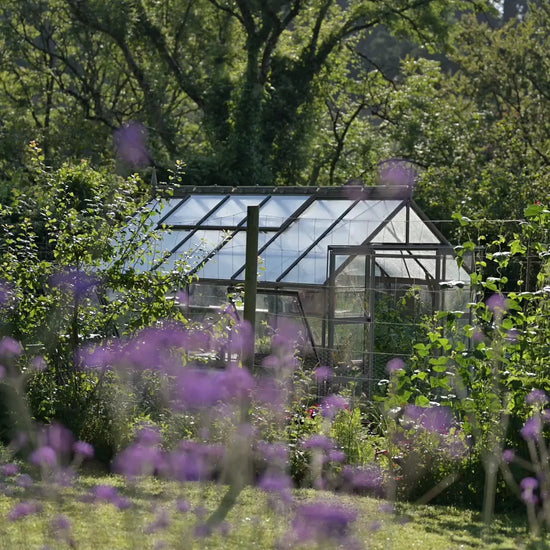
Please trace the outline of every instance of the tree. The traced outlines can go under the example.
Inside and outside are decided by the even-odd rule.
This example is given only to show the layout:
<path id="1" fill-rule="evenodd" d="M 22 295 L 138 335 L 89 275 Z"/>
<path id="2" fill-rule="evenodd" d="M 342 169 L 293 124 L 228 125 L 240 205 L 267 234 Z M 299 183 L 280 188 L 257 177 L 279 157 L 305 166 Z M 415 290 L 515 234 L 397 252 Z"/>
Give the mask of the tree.
<path id="1" fill-rule="evenodd" d="M 326 114 L 326 120 L 334 122 L 334 109 L 327 111 L 336 94 L 331 85 L 350 78 L 356 50 L 354 40 L 375 31 L 382 23 L 389 32 L 421 41 L 424 47 L 444 42 L 458 5 L 473 6 L 474 2 L 431 0 L 351 0 L 339 3 L 334 0 L 275 0 L 267 3 L 254 0 L 173 0 L 161 3 L 142 0 L 118 0 L 107 3 L 94 0 L 51 0 L 42 2 L 7 0 L 0 11 L 6 67 L 1 76 L 5 108 L 1 118 L 10 119 L 18 111 L 28 128 L 40 131 L 47 158 L 89 151 L 101 156 L 110 131 L 129 120 L 140 120 L 149 128 L 156 163 L 163 164 L 182 158 L 187 164 L 187 182 L 203 184 L 271 184 L 281 182 L 304 183 L 316 181 L 323 168 L 312 163 L 320 134 L 325 130 L 318 122 Z M 68 120 L 83 120 L 94 133 L 93 138 L 82 141 L 67 138 L 62 123 Z M 352 103 L 345 120 L 359 123 L 365 107 L 361 98 L 354 104 L 354 90 L 346 101 Z M 334 134 L 333 154 L 342 155 L 341 130 Z M 334 182 L 335 159 L 328 162 L 328 177 Z M 352 74 L 362 80 L 367 63 L 358 74 L 356 62 Z M 348 90 L 340 88 L 338 94 L 346 94 Z M 12 122 L 6 126 L 15 133 Z"/>
<path id="2" fill-rule="evenodd" d="M 410 157 L 420 168 L 420 178 L 415 196 L 431 219 L 449 219 L 457 209 L 468 217 L 501 220 L 522 219 L 525 207 L 537 201 L 547 202 L 550 191 L 550 127 L 548 123 L 550 112 L 548 69 L 550 61 L 545 45 L 550 34 L 550 10 L 546 4 L 539 7 L 533 5 L 522 20 L 515 19 L 499 27 L 493 27 L 472 17 L 465 18 L 458 26 L 451 58 L 458 68 L 454 74 L 444 73 L 437 62 L 410 59 L 403 64 L 403 77 L 394 91 L 375 113 L 383 120 L 380 128 L 398 156 Z M 495 228 L 487 229 L 493 236 Z"/>

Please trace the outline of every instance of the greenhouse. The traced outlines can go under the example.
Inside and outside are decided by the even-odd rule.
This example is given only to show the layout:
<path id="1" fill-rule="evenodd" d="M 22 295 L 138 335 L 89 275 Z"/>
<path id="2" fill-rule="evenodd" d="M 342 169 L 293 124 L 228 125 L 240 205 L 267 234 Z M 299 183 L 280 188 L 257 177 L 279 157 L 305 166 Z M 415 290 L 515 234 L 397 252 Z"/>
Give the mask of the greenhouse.
<path id="1" fill-rule="evenodd" d="M 292 324 L 292 334 L 299 336 L 301 352 L 307 360 L 319 364 L 331 364 L 342 379 L 360 379 L 372 382 L 385 377 L 385 365 L 389 359 L 408 354 L 423 317 L 437 310 L 465 311 L 470 298 L 468 271 L 457 265 L 453 248 L 423 214 L 412 199 L 410 187 L 377 186 L 373 187 L 346 186 L 337 188 L 279 187 L 271 188 L 179 187 L 170 198 L 153 201 L 148 208 L 154 209 L 153 222 L 160 233 L 144 260 L 144 269 L 172 270 L 180 263 L 193 279 L 188 289 L 190 315 L 208 316 L 232 299 L 242 290 L 245 272 L 247 217 L 247 206 L 259 206 L 257 307 L 256 320 L 256 353 L 261 354 L 274 333 Z"/>

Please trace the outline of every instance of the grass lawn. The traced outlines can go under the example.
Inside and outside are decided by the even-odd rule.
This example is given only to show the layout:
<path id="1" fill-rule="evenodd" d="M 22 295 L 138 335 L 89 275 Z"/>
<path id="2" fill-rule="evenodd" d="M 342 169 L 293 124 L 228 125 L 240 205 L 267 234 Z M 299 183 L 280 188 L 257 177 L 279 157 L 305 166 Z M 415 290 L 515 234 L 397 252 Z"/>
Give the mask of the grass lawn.
<path id="1" fill-rule="evenodd" d="M 0 549 L 52 549 L 77 548 L 82 550 L 103 549 L 211 549 L 272 548 L 290 526 L 291 516 L 288 512 L 276 512 L 270 508 L 266 494 L 254 488 L 245 489 L 222 529 L 208 538 L 196 536 L 195 530 L 204 514 L 215 508 L 224 491 L 223 487 L 210 484 L 187 484 L 183 486 L 157 480 L 148 480 L 135 487 L 125 487 L 120 477 L 81 477 L 76 488 L 47 496 L 47 487 L 39 486 L 32 490 L 14 489 L 14 494 L 0 497 Z M 368 549 L 410 549 L 435 550 L 481 548 L 521 549 L 550 548 L 550 539 L 533 539 L 528 536 L 524 517 L 498 516 L 488 529 L 484 527 L 478 513 L 446 507 L 399 504 L 395 514 L 384 512 L 383 501 L 368 497 L 339 495 L 311 490 L 298 490 L 293 494 L 297 503 L 331 500 L 354 507 L 359 512 L 353 534 Z M 86 494 L 96 485 L 114 485 L 133 502 L 129 509 L 120 510 L 110 503 L 85 502 L 79 495 Z M 31 499 L 43 505 L 40 513 L 12 521 L 8 514 L 18 502 Z M 67 516 L 72 525 L 69 538 L 56 540 L 52 534 L 51 520 L 60 514 Z M 161 512 L 170 519 L 168 527 L 156 530 L 152 524 Z M 183 499 L 190 509 L 180 512 L 176 507 L 177 499 Z M 303 548 L 315 547 L 308 543 Z"/>

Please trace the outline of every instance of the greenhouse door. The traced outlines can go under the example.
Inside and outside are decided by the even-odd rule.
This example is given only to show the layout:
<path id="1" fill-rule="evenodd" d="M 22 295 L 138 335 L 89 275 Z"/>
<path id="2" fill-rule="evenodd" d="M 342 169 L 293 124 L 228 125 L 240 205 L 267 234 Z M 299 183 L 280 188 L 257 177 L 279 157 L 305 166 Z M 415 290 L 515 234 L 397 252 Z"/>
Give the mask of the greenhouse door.
<path id="1" fill-rule="evenodd" d="M 422 318 L 439 309 L 465 310 L 469 295 L 460 280 L 469 279 L 465 271 L 457 268 L 453 250 L 447 245 L 377 245 L 354 247 L 333 247 L 329 249 L 328 307 L 326 344 L 336 378 L 343 380 L 357 380 L 367 384 L 369 396 L 376 382 L 387 377 L 386 366 L 389 360 L 397 358 L 407 359 L 410 355 L 414 341 L 420 336 Z"/>
<path id="2" fill-rule="evenodd" d="M 372 379 L 370 351 L 373 347 L 372 318 L 373 314 L 372 277 L 375 267 L 372 250 L 351 254 L 345 251 L 336 251 L 330 250 L 328 299 L 327 334 L 326 342 L 330 360 L 338 380 L 343 382 L 356 380 L 365 381 Z"/>

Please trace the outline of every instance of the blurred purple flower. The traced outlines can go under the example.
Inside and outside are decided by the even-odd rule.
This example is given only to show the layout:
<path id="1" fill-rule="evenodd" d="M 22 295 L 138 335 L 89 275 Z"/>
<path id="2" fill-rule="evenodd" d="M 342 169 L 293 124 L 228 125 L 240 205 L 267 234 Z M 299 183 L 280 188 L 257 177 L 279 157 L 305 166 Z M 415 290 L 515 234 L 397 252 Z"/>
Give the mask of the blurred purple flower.
<path id="1" fill-rule="evenodd" d="M 78 455 L 84 458 L 93 458 L 94 454 L 94 449 L 92 445 L 86 442 L 82 441 L 78 441 L 73 444 L 73 451 Z"/>
<path id="2" fill-rule="evenodd" d="M 181 372 L 176 382 L 175 387 L 176 392 L 175 399 L 175 404 L 183 409 L 190 410 L 195 410 L 203 408 L 212 407 L 222 398 L 224 389 L 222 381 L 223 373 L 216 371 L 208 371 L 190 367 L 186 367 Z"/>
<path id="3" fill-rule="evenodd" d="M 538 389 L 534 389 L 525 397 L 526 404 L 531 405 L 543 405 L 549 402 L 548 395 L 542 390 Z"/>
<path id="4" fill-rule="evenodd" d="M 18 465 L 13 463 L 8 463 L 10 464 L 6 464 L 1 467 L 1 472 L 3 476 L 8 477 L 14 476 L 19 473 L 19 467 Z"/>
<path id="5" fill-rule="evenodd" d="M 261 440 L 258 445 L 258 449 L 267 463 L 271 466 L 278 466 L 282 468 L 288 464 L 289 458 L 289 450 L 286 444 L 280 443 L 268 443 Z"/>
<path id="6" fill-rule="evenodd" d="M 228 398 L 236 398 L 241 399 L 250 394 L 254 387 L 254 380 L 249 371 L 244 367 L 240 367 L 231 365 L 225 370 L 222 382 L 224 388 L 225 396 Z"/>
<path id="7" fill-rule="evenodd" d="M 330 419 L 334 419 L 340 410 L 345 409 L 349 407 L 349 403 L 347 399 L 339 395 L 335 394 L 331 394 L 324 399 L 322 403 L 321 410 L 323 416 Z"/>
<path id="8" fill-rule="evenodd" d="M 532 417 L 526 421 L 525 425 L 520 431 L 522 438 L 527 441 L 530 440 L 536 440 L 540 436 L 542 428 L 542 424 L 539 417 Z"/>
<path id="9" fill-rule="evenodd" d="M 522 479 L 520 483 L 521 495 L 521 499 L 527 504 L 537 504 L 538 498 L 534 491 L 539 487 L 539 483 L 537 479 L 532 477 L 527 477 Z"/>
<path id="10" fill-rule="evenodd" d="M 453 424 L 453 416 L 451 410 L 446 407 L 422 407 L 414 405 L 407 405 L 404 419 L 411 421 L 429 431 L 441 434 L 448 433 Z"/>
<path id="11" fill-rule="evenodd" d="M 130 508 L 131 506 L 131 501 L 127 498 L 123 496 L 118 495 L 111 499 L 112 504 L 118 508 L 120 510 L 126 510 Z"/>
<path id="12" fill-rule="evenodd" d="M 400 358 L 394 358 L 389 361 L 388 362 L 386 366 L 386 371 L 390 374 L 394 373 L 395 372 L 401 371 L 405 369 L 405 362 Z"/>
<path id="13" fill-rule="evenodd" d="M 147 147 L 147 133 L 145 128 L 142 124 L 135 122 L 131 122 L 114 131 L 114 140 L 116 152 L 119 159 L 130 166 L 137 168 L 142 168 L 152 163 L 152 158 Z"/>
<path id="14" fill-rule="evenodd" d="M 0 308 L 5 307 L 9 305 L 13 297 L 13 287 L 8 283 L 2 281 L 0 284 Z"/>
<path id="15" fill-rule="evenodd" d="M 80 363 L 84 368 L 95 369 L 104 369 L 113 365 L 116 364 L 119 358 L 119 349 L 116 348 L 109 344 L 102 345 L 90 344 L 81 347 L 78 352 L 78 359 Z"/>
<path id="16" fill-rule="evenodd" d="M 31 370 L 36 372 L 40 372 L 44 371 L 47 367 L 46 359 L 42 356 L 36 356 L 31 360 L 30 365 Z"/>
<path id="17" fill-rule="evenodd" d="M 292 487 L 292 482 L 289 476 L 281 472 L 269 471 L 264 473 L 258 482 L 258 487 L 267 492 L 276 493 L 281 500 L 288 503 L 292 501 L 292 495 L 291 491 Z"/>
<path id="18" fill-rule="evenodd" d="M 327 457 L 329 461 L 334 462 L 344 462 L 346 459 L 346 455 L 344 451 L 334 449 L 329 451 Z"/>
<path id="19" fill-rule="evenodd" d="M 310 540 L 323 541 L 330 539 L 340 541 L 348 535 L 351 524 L 357 519 L 357 512 L 339 505 L 322 502 L 307 504 L 301 506 L 296 510 L 296 514 L 292 524 L 293 531 L 300 542 L 305 542 Z"/>
<path id="20" fill-rule="evenodd" d="M 169 454 L 167 458 L 166 472 L 171 478 L 181 482 L 190 481 L 200 481 L 209 479 L 216 468 L 217 468 L 222 457 L 223 450 L 218 447 L 199 443 L 191 441 L 185 441 L 180 444 L 179 448 Z"/>
<path id="21" fill-rule="evenodd" d="M 327 451 L 334 448 L 335 444 L 334 440 L 326 436 L 320 434 L 316 434 L 309 437 L 308 439 L 304 441 L 303 446 L 306 449 L 319 449 Z"/>
<path id="22" fill-rule="evenodd" d="M 346 487 L 353 492 L 365 493 L 371 495 L 382 496 L 384 489 L 384 476 L 378 464 L 371 464 L 363 467 L 359 467 L 345 466 L 342 471 L 342 476 Z"/>
<path id="23" fill-rule="evenodd" d="M 16 482 L 19 487 L 24 488 L 29 488 L 33 485 L 33 481 L 30 475 L 26 474 L 22 474 L 17 478 Z"/>
<path id="24" fill-rule="evenodd" d="M 253 343 L 254 336 L 249 321 L 241 321 L 232 328 L 228 345 L 228 351 L 231 353 L 235 353 L 239 354 L 251 348 Z"/>
<path id="25" fill-rule="evenodd" d="M 76 298 L 83 298 L 90 295 L 90 293 L 94 291 L 99 284 L 99 280 L 97 277 L 90 275 L 83 271 L 75 269 L 67 269 L 67 270 L 56 273 L 50 277 L 49 283 L 52 287 L 56 287 L 65 292 L 69 292 Z"/>
<path id="26" fill-rule="evenodd" d="M 514 460 L 515 456 L 515 451 L 512 449 L 507 449 L 503 451 L 502 458 L 504 462 L 508 464 L 512 462 Z"/>
<path id="27" fill-rule="evenodd" d="M 122 451 L 116 458 L 114 464 L 116 471 L 131 479 L 138 477 L 151 475 L 163 466 L 163 458 L 160 449 L 139 443 L 135 443 Z"/>
<path id="28" fill-rule="evenodd" d="M 157 532 L 160 530 L 165 529 L 170 526 L 170 516 L 167 510 L 162 509 L 158 511 L 154 521 L 149 524 L 145 527 L 145 533 L 150 534 Z"/>
<path id="29" fill-rule="evenodd" d="M 15 521 L 34 514 L 38 513 L 42 510 L 42 506 L 38 503 L 29 501 L 25 501 L 18 504 L 13 507 L 9 513 L 8 517 L 10 521 Z"/>
<path id="30" fill-rule="evenodd" d="M 74 441 L 74 437 L 70 430 L 66 429 L 62 424 L 56 423 L 48 426 L 44 429 L 44 438 L 47 446 L 51 447 L 58 455 L 68 455 L 72 450 Z"/>
<path id="31" fill-rule="evenodd" d="M 43 467 L 54 467 L 57 463 L 57 455 L 55 451 L 52 447 L 48 446 L 42 446 L 33 452 L 30 456 L 30 460 L 32 464 Z"/>
<path id="32" fill-rule="evenodd" d="M 485 303 L 486 307 L 497 317 L 501 317 L 508 308 L 505 297 L 501 294 L 495 293 L 488 298 Z"/>
<path id="33" fill-rule="evenodd" d="M 118 497 L 118 490 L 116 487 L 109 485 L 98 485 L 93 488 L 92 493 L 93 497 L 97 500 L 111 502 L 115 501 Z"/>
<path id="34" fill-rule="evenodd" d="M 184 513 L 190 511 L 192 507 L 190 502 L 184 499 L 178 499 L 176 502 L 176 509 L 180 512 Z"/>
<path id="35" fill-rule="evenodd" d="M 315 370 L 315 378 L 317 382 L 323 382 L 331 380 L 333 375 L 333 372 L 331 368 L 327 366 L 321 366 Z"/>
<path id="36" fill-rule="evenodd" d="M 140 445 L 147 447 L 152 447 L 160 445 L 162 441 L 162 436 L 159 430 L 156 426 L 143 426 L 136 434 L 136 442 Z"/>
<path id="37" fill-rule="evenodd" d="M 72 528 L 71 520 L 64 514 L 60 514 L 51 520 L 51 527 L 54 533 L 55 538 L 59 539 L 67 537 L 68 533 Z"/>
<path id="38" fill-rule="evenodd" d="M 14 339 L 8 336 L 5 336 L 0 341 L 0 356 L 6 356 L 11 357 L 20 355 L 22 352 L 22 347 L 20 343 Z"/>

